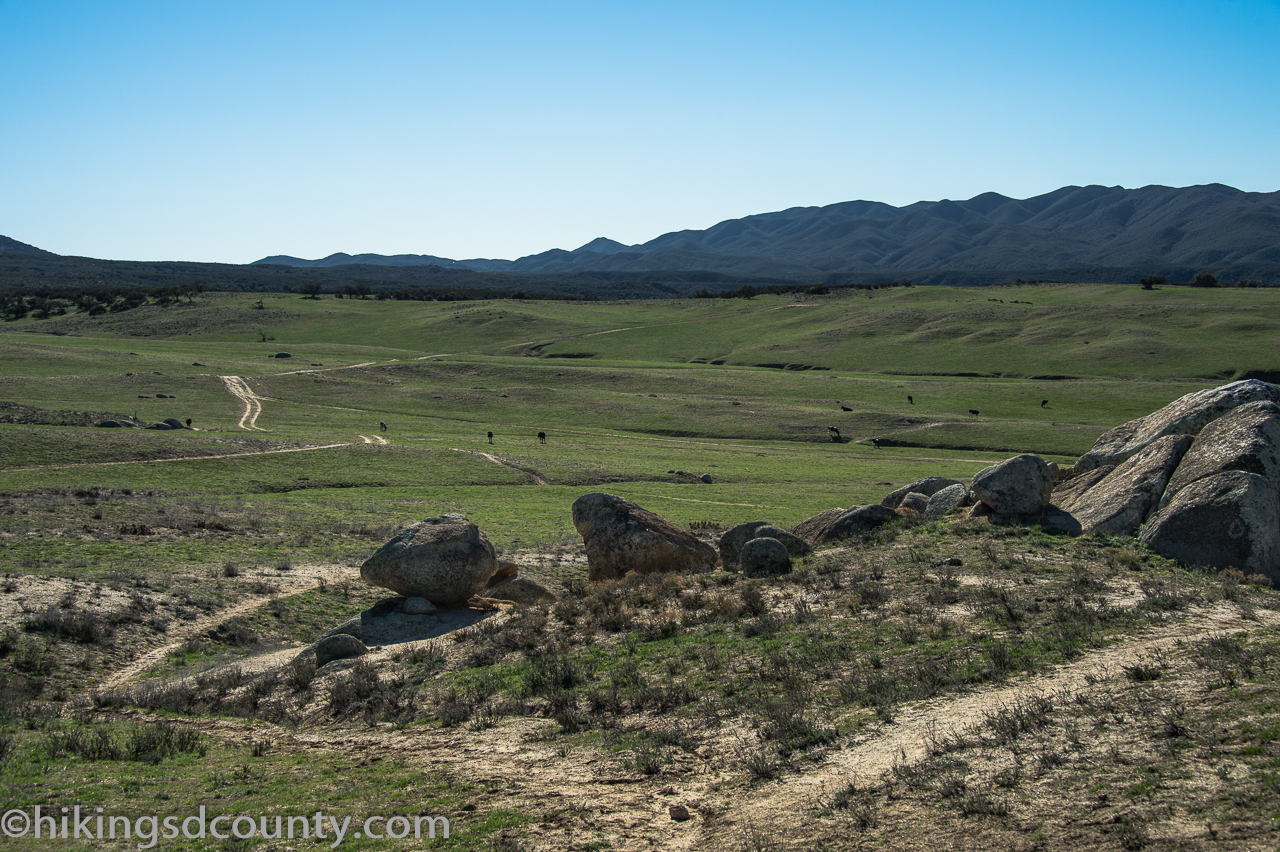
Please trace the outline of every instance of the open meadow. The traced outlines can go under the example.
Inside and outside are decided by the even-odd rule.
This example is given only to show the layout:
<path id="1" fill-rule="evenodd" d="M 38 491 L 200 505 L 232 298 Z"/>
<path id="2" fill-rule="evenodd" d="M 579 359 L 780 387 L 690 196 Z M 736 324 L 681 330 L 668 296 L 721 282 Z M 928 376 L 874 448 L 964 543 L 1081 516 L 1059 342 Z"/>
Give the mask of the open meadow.
<path id="1" fill-rule="evenodd" d="M 286 819 L 320 812 L 353 818 L 340 847 L 517 850 L 1029 849 L 1265 849 L 1280 839 L 1280 594 L 1238 575 L 1181 568 L 1125 538 L 1052 536 L 1036 527 L 996 527 L 957 517 L 903 520 L 805 559 L 783 578 L 751 579 L 726 571 L 591 584 L 569 506 L 594 490 L 623 496 L 706 538 L 753 519 L 788 527 L 827 509 L 876 502 L 901 485 L 931 474 L 961 479 L 1024 451 L 1068 467 L 1105 431 L 1194 391 L 1244 377 L 1280 379 L 1280 290 L 1048 285 L 975 288 L 907 287 L 813 295 L 633 302 L 489 301 L 427 302 L 202 292 L 186 303 L 4 323 L 0 340 L 0 812 L 73 809 L 125 816 L 223 814 Z M 320 634 L 390 595 L 360 580 L 359 564 L 408 523 L 451 512 L 465 513 L 508 560 L 560 597 L 557 604 L 471 611 L 467 627 L 321 667 L 297 655 Z M 337 842 L 298 825 L 296 837 L 156 838 L 159 849 L 320 849 Z M 353 835 L 370 815 L 447 817 L 450 838 L 390 840 Z M 105 419 L 153 424 L 172 417 L 191 429 L 100 428 Z M 5 848 L 48 848 L 29 836 Z"/>

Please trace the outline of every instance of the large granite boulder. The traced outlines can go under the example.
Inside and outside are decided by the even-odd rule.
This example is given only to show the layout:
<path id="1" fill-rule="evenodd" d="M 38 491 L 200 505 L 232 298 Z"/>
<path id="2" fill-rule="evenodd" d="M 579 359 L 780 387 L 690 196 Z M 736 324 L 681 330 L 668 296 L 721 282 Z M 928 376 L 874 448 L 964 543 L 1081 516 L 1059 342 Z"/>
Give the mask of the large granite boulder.
<path id="1" fill-rule="evenodd" d="M 1157 506 L 1169 480 L 1193 441 L 1187 435 L 1168 435 L 1152 443 L 1116 467 L 1087 490 L 1077 494 L 1068 502 L 1057 502 L 1060 507 L 1075 516 L 1083 532 L 1095 531 L 1111 535 L 1132 535 Z"/>
<path id="2" fill-rule="evenodd" d="M 872 504 L 852 507 L 835 518 L 821 530 L 815 544 L 824 544 L 833 543 L 874 530 L 890 520 L 898 517 L 894 510 L 884 506 Z"/>
<path id="3" fill-rule="evenodd" d="M 1160 506 L 1169 505 L 1178 492 L 1194 481 L 1222 471 L 1237 470 L 1257 474 L 1271 482 L 1274 487 L 1280 488 L 1280 406 L 1269 400 L 1240 406 L 1205 426 L 1195 440 L 1169 481 Z"/>
<path id="4" fill-rule="evenodd" d="M 847 510 L 841 507 L 836 507 L 824 511 L 801 522 L 791 528 L 790 532 L 812 545 L 816 545 L 822 539 L 822 535 L 829 526 Z"/>
<path id="5" fill-rule="evenodd" d="M 973 478 L 971 489 L 976 499 L 991 509 L 995 514 L 1003 516 L 1022 516 L 1039 514 L 1049 505 L 1056 476 L 1052 468 L 1038 455 L 1023 454 L 982 470 Z"/>
<path id="6" fill-rule="evenodd" d="M 1239 569 L 1247 573 L 1262 573 L 1274 583 L 1280 583 L 1280 497 L 1275 486 L 1262 476 L 1242 471 L 1225 471 L 1199 479 L 1182 488 L 1169 503 L 1150 518 L 1138 538 L 1159 554 L 1186 564 Z"/>
<path id="7" fill-rule="evenodd" d="M 1244 380 L 1218 387 L 1188 394 L 1153 413 L 1113 428 L 1099 437 L 1092 449 L 1079 459 L 1075 467 L 1079 473 L 1107 464 L 1116 465 L 1135 454 L 1148 445 L 1167 435 L 1196 434 L 1208 424 L 1235 408 L 1252 402 L 1265 401 L 1280 402 L 1280 387 L 1260 380 Z"/>
<path id="8" fill-rule="evenodd" d="M 742 547 L 750 540 L 761 537 L 767 537 L 777 540 L 783 544 L 791 558 L 801 558 L 812 552 L 812 548 L 807 541 L 792 533 L 764 521 L 753 521 L 737 525 L 722 535 L 718 544 L 722 565 L 728 571 L 737 565 Z"/>
<path id="9" fill-rule="evenodd" d="M 963 485 L 960 481 L 944 477 L 932 476 L 921 479 L 897 489 L 888 495 L 882 500 L 880 505 L 893 509 L 898 508 L 909 494 L 916 493 L 928 497 L 945 488 L 956 485 Z"/>
<path id="10" fill-rule="evenodd" d="M 361 567 L 361 576 L 369 583 L 395 592 L 407 598 L 422 597 L 438 605 L 464 604 L 471 596 L 481 593 L 499 566 L 494 548 L 478 527 L 461 514 L 447 514 L 440 517 L 429 517 L 403 530 L 366 560 Z"/>
<path id="11" fill-rule="evenodd" d="M 739 562 L 743 574 L 748 577 L 759 577 L 776 576 L 789 573 L 792 569 L 790 555 L 785 545 L 776 539 L 769 537 L 757 537 L 746 542 L 742 547 Z"/>
<path id="12" fill-rule="evenodd" d="M 589 579 L 593 581 L 617 578 L 633 573 L 710 571 L 718 561 L 716 551 L 691 533 L 626 499 L 605 493 L 591 493 L 579 497 L 571 506 L 574 527 L 583 538 L 587 556 Z"/>

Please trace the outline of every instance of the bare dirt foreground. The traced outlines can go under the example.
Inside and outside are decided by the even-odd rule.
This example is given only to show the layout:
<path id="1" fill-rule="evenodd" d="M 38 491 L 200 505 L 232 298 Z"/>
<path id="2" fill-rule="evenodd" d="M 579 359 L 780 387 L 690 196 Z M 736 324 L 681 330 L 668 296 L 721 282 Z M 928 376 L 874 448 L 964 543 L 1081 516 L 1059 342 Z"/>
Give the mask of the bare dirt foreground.
<path id="1" fill-rule="evenodd" d="M 868 790 L 879 784 L 894 785 L 895 772 L 906 777 L 935 753 L 949 736 L 979 731 L 996 713 L 1040 700 L 1084 706 L 1133 686 L 1125 671 L 1148 659 L 1167 659 L 1189 644 L 1241 630 L 1275 629 L 1280 615 L 1272 610 L 1243 616 L 1234 604 L 1196 608 L 1186 619 L 1152 628 L 1139 640 L 1089 653 L 1069 664 L 1038 675 L 1011 679 L 1008 683 L 902 707 L 893 722 L 877 724 L 841 741 L 819 761 L 773 781 L 751 781 L 738 767 L 722 761 L 750 732 L 740 728 L 720 733 L 730 746 L 719 754 L 695 755 L 673 772 L 650 776 L 627 770 L 591 748 L 567 748 L 539 737 L 548 722 L 523 718 L 478 734 L 467 729 L 402 731 L 347 727 L 310 732 L 274 726 L 269 735 L 278 749 L 337 753 L 354 762 L 392 755 L 430 772 L 468 778 L 488 788 L 487 806 L 548 813 L 554 817 L 528 834 L 521 849 L 718 850 L 817 848 L 1068 849 L 1094 845 L 1074 824 L 1129 826 L 1113 819 L 1106 797 L 1080 810 L 1059 806 L 1045 823 L 1039 817 L 1005 818 L 998 827 L 948 814 L 933 825 L 911 824 L 919 815 L 897 816 L 890 801 L 878 819 L 862 811 L 834 815 L 829 803 L 850 788 Z M 1235 838 L 1209 822 L 1165 824 L 1160 835 L 1120 840 L 1114 848 L 1211 848 L 1274 849 L 1275 835 Z M 211 736 L 233 741 L 264 737 L 264 725 L 225 719 L 194 719 L 190 723 Z M 118 684 L 164 654 L 162 647 L 108 681 Z M 1175 692 L 1188 701 L 1198 698 L 1191 678 L 1176 679 Z M 377 651 L 369 662 L 384 663 L 411 646 Z M 1030 783 L 1046 789 L 1031 796 L 1052 795 L 1050 779 L 1040 778 Z M 1008 765 L 1034 762 L 1015 752 Z M 673 809 L 687 808 L 689 819 L 673 819 Z M 297 651 L 270 655 L 277 664 Z M 1124 744 L 1127 738 L 1119 734 L 1111 745 Z M 999 764 L 999 755 L 983 755 Z"/>
<path id="2" fill-rule="evenodd" d="M 1090 574 L 1079 562 L 978 542 L 987 564 L 967 550 L 962 571 L 926 554 L 919 538 L 889 545 L 831 551 L 792 576 L 762 583 L 723 575 L 660 578 L 588 589 L 573 579 L 581 557 L 525 554 L 517 558 L 563 597 L 554 607 L 503 608 L 452 636 L 374 648 L 359 660 L 337 661 L 307 677 L 309 685 L 276 692 L 277 711 L 237 720 L 212 707 L 179 720 L 228 745 L 267 739 L 276 751 L 362 767 L 386 759 L 401 771 L 477 786 L 485 792 L 452 817 L 461 826 L 497 809 L 529 815 L 530 823 L 463 848 L 510 850 L 1053 849 L 1275 849 L 1280 824 L 1274 658 L 1280 615 L 1276 594 L 1224 578 L 1149 580 L 1137 574 L 1132 550 Z M 146 683 L 155 695 L 192 674 L 154 671 L 193 638 L 212 635 L 218 624 L 270 608 L 275 598 L 336 582 L 351 568 L 296 566 L 268 599 L 248 598 L 168 630 L 161 642 L 98 682 L 96 696 Z M 1062 589 L 1075 589 L 1070 611 L 1124 626 L 1098 634 L 1059 663 L 999 662 L 999 647 L 1022 655 L 1066 622 Z M 294 642 L 214 665 L 205 676 L 234 669 L 236 678 L 288 680 L 303 646 Z M 933 662 L 969 640 L 977 650 L 958 652 L 970 667 L 925 697 L 913 699 L 911 683 L 938 677 Z M 751 612 L 730 611 L 725 624 L 681 645 L 677 606 L 690 633 L 738 599 L 761 601 Z M 563 690 L 538 692 L 522 660 L 559 660 Z M 79 711 L 122 720 L 156 720 L 151 710 L 109 701 L 92 710 Z M 370 698 L 351 709 L 334 697 L 362 677 Z M 682 684 L 706 684 L 666 703 L 651 696 Z M 595 679 L 566 671 L 593 652 Z M 378 691 L 414 689 L 417 699 L 377 699 Z M 627 627 L 594 628 L 592 619 L 622 616 Z M 760 688 L 785 668 L 780 692 Z"/>

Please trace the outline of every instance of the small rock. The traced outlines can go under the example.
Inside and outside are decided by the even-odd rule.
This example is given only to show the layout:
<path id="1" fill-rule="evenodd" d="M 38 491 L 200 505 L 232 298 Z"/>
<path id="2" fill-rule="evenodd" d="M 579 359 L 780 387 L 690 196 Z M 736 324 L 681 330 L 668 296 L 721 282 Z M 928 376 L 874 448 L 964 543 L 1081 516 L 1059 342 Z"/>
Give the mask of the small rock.
<path id="1" fill-rule="evenodd" d="M 896 508 L 901 509 L 907 509 L 916 513 L 916 515 L 922 514 L 928 505 L 931 496 L 916 492 L 912 492 L 904 496 Z"/>
<path id="2" fill-rule="evenodd" d="M 495 600 L 506 601 L 528 605 L 540 603 L 552 603 L 557 600 L 556 596 L 544 587 L 531 579 L 517 575 L 510 577 L 484 591 L 484 597 Z"/>
<path id="3" fill-rule="evenodd" d="M 682 822 L 691 819 L 691 814 L 687 807 L 673 804 L 669 807 L 668 811 L 671 819 L 675 821 Z"/>
<path id="4" fill-rule="evenodd" d="M 778 576 L 791 572 L 791 559 L 784 544 L 774 538 L 758 537 L 748 541 L 742 546 L 738 562 L 743 574 L 748 577 L 759 577 Z"/>
<path id="5" fill-rule="evenodd" d="M 936 517 L 944 515 L 953 510 L 967 505 L 968 497 L 968 488 L 962 484 L 956 484 L 942 489 L 936 492 L 928 498 L 928 502 L 922 514 L 927 517 Z"/>
<path id="6" fill-rule="evenodd" d="M 354 658 L 368 653 L 368 648 L 359 638 L 345 634 L 333 634 L 318 641 L 315 647 L 317 668 L 321 667 L 330 662 L 336 660 Z"/>
<path id="7" fill-rule="evenodd" d="M 701 482 L 709 484 L 712 482 L 712 478 L 709 473 L 703 473 L 699 478 Z"/>
<path id="8" fill-rule="evenodd" d="M 400 607 L 401 612 L 411 615 L 424 615 L 436 613 L 437 609 L 430 601 L 422 597 L 410 597 L 405 599 L 404 603 Z"/>

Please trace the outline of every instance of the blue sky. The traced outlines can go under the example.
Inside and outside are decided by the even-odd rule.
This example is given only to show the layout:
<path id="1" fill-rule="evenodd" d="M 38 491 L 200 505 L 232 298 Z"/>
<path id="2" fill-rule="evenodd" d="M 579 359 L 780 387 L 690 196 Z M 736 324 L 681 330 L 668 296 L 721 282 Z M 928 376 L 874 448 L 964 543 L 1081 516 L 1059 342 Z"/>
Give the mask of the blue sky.
<path id="1" fill-rule="evenodd" d="M 753 0 L 618 3 L 394 0 L 168 2 L 0 0 L 0 234 L 59 253 L 117 259 L 246 262 L 277 253 L 311 258 L 339 251 L 510 258 L 606 236 L 629 244 L 754 213 L 858 199 L 904 204 L 996 191 L 1020 199 L 1071 184 L 1184 186 L 1218 181 L 1247 191 L 1280 191 L 1280 0 L 1009 2 Z"/>

